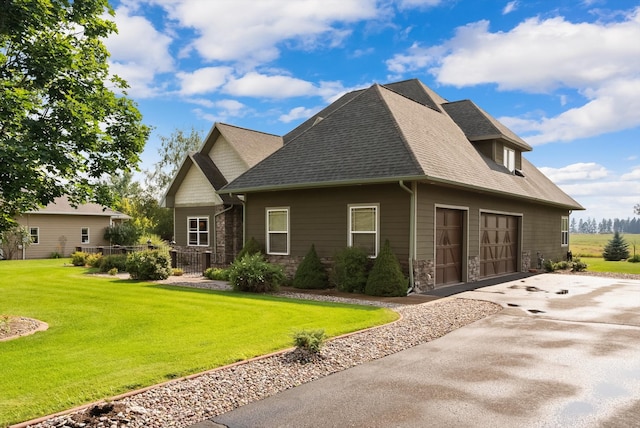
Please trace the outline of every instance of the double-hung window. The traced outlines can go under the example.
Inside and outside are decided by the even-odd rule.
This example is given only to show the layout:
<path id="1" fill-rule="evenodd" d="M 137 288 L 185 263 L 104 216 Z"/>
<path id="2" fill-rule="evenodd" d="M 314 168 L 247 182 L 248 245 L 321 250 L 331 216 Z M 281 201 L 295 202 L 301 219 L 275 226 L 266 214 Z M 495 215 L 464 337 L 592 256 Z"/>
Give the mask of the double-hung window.
<path id="1" fill-rule="evenodd" d="M 369 205 L 349 205 L 349 225 L 348 246 L 353 247 L 359 247 L 365 250 L 370 257 L 377 257 L 379 246 L 378 232 L 379 226 L 379 207 L 376 203 Z"/>
<path id="2" fill-rule="evenodd" d="M 561 245 L 564 246 L 568 246 L 569 244 L 569 217 L 567 216 L 562 216 L 561 219 Z"/>
<path id="3" fill-rule="evenodd" d="M 39 244 L 39 228 L 37 227 L 32 227 L 29 229 L 30 233 L 30 239 L 32 244 Z"/>
<path id="4" fill-rule="evenodd" d="M 86 244 L 90 243 L 90 232 L 89 228 L 85 227 L 81 228 L 81 243 Z"/>
<path id="5" fill-rule="evenodd" d="M 503 164 L 510 172 L 514 172 L 515 168 L 515 151 L 512 149 L 505 147 L 503 149 Z"/>
<path id="6" fill-rule="evenodd" d="M 209 246 L 209 217 L 187 217 L 188 231 L 188 246 Z"/>
<path id="7" fill-rule="evenodd" d="M 267 232 L 266 241 L 266 247 L 267 254 L 280 255 L 289 255 L 289 208 L 266 208 L 266 215 Z"/>

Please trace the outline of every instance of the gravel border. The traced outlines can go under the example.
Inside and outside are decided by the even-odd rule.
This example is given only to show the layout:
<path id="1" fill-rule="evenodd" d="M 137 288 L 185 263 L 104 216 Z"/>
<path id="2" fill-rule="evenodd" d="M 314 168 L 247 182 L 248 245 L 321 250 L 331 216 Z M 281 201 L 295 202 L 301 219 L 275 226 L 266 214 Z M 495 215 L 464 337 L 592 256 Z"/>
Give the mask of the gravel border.
<path id="1" fill-rule="evenodd" d="M 277 294 L 298 298 L 364 304 L 392 308 L 402 316 L 397 322 L 332 339 L 325 344 L 319 355 L 313 356 L 291 349 L 241 362 L 116 397 L 105 404 L 90 405 L 59 416 L 41 418 L 32 424 L 22 423 L 16 427 L 46 428 L 59 427 L 73 428 L 102 427 L 112 428 L 135 427 L 186 427 L 301 384 L 428 342 L 466 325 L 502 310 L 500 305 L 484 301 L 452 298 L 416 305 L 411 305 L 286 292 Z M 225 289 L 225 283 L 189 281 L 177 285 L 215 289 Z"/>

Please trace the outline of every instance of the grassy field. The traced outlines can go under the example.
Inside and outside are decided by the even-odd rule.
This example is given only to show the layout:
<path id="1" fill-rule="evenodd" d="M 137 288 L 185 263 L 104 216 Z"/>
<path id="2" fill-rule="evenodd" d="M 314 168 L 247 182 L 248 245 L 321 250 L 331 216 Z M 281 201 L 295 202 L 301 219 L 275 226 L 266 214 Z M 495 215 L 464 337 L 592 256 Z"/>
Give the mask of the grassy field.
<path id="1" fill-rule="evenodd" d="M 0 314 L 25 316 L 48 322 L 49 330 L 22 338 L 0 343 L 0 426 L 4 426 L 189 374 L 206 370 L 292 346 L 291 333 L 296 329 L 324 328 L 329 337 L 397 320 L 397 314 L 387 309 L 279 298 L 272 296 L 190 289 L 87 275 L 84 268 L 65 267 L 62 260 L 0 261 Z"/>
<path id="2" fill-rule="evenodd" d="M 580 257 L 601 258 L 603 250 L 606 245 L 612 238 L 614 234 L 570 234 L 570 248 L 575 258 L 576 257 Z M 630 254 L 634 255 L 633 248 L 635 243 L 637 253 L 640 254 L 640 234 L 624 234 L 623 237 L 629 246 Z"/>

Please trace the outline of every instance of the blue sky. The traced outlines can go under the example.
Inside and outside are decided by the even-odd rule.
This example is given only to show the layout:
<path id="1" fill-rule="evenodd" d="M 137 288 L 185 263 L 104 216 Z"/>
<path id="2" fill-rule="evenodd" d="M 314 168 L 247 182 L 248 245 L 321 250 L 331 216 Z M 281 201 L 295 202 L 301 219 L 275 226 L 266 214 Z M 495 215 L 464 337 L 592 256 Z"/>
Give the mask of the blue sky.
<path id="1" fill-rule="evenodd" d="M 105 40 L 111 55 L 111 70 L 129 82 L 128 95 L 137 102 L 147 124 L 155 128 L 142 157 L 142 169 L 149 169 L 158 160 L 159 136 L 169 136 L 175 129 L 197 129 L 206 134 L 216 121 L 281 135 L 347 91 L 382 83 L 418 78 L 448 100 L 470 99 L 524 138 L 535 149 L 524 155 L 588 210 L 574 213 L 574 218 L 632 218 L 634 205 L 640 202 L 640 6 L 639 1 L 613 0 L 204 0 L 112 0 L 119 33 Z"/>

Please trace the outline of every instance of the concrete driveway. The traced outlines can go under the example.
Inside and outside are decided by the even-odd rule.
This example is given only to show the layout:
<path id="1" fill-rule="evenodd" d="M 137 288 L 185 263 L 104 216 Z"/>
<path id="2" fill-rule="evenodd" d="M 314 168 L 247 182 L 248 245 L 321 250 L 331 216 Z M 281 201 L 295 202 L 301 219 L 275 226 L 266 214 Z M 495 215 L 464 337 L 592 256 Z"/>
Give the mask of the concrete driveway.
<path id="1" fill-rule="evenodd" d="M 502 312 L 457 330 L 432 342 L 306 384 L 219 416 L 198 426 L 259 427 L 510 427 L 623 427 L 640 426 L 640 281 L 611 279 L 574 275 L 545 274 L 462 293 L 456 297 L 494 301 L 506 307 Z"/>

